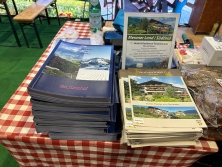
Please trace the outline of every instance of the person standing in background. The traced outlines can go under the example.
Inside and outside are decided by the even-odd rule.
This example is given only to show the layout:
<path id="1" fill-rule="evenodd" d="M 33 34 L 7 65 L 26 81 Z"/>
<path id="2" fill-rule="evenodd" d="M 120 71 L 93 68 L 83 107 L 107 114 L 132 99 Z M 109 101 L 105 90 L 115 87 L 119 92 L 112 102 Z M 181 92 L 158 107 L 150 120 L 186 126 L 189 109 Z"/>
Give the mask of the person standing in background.
<path id="1" fill-rule="evenodd" d="M 168 13 L 168 6 L 172 7 L 173 8 L 173 12 L 176 13 L 181 13 L 182 9 L 185 5 L 187 2 L 187 0 L 174 0 L 176 1 L 170 0 L 156 0 L 156 1 L 153 6 L 152 5 L 151 11 L 157 7 L 158 7 L 158 10 L 159 12 Z"/>
<path id="2" fill-rule="evenodd" d="M 152 13 L 153 9 L 154 11 L 157 6 L 159 12 L 166 13 L 168 13 L 168 7 L 167 2 L 168 4 L 167 0 L 156 0 L 156 1 L 153 6 L 152 6 L 150 10 L 151 10 Z"/>
<path id="3" fill-rule="evenodd" d="M 175 0 L 174 4 L 175 2 L 175 7 L 173 11 L 175 13 L 181 13 L 182 9 L 185 5 L 187 2 L 187 0 Z"/>

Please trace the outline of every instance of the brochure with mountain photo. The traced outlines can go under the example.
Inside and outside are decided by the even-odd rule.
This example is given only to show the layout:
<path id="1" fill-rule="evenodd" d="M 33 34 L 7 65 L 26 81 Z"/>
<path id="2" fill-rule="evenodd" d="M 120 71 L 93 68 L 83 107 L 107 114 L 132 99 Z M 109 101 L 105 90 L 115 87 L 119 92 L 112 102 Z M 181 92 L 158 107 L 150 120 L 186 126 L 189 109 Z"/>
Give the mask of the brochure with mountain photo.
<path id="1" fill-rule="evenodd" d="M 41 94 L 42 93 L 51 97 L 56 97 L 62 99 L 72 100 L 74 101 L 76 100 L 100 102 L 111 102 L 111 97 L 113 93 L 111 90 L 113 89 L 114 64 L 115 58 L 113 54 L 113 46 L 109 45 L 83 45 L 65 42 L 60 40 L 38 72 L 31 82 L 28 87 L 28 91 L 31 96 L 33 92 Z"/>
<path id="2" fill-rule="evenodd" d="M 172 128 L 176 127 L 191 128 L 199 127 L 201 128 L 205 128 L 207 127 L 192 98 L 181 76 L 145 76 L 129 75 L 129 86 L 132 109 L 133 124 L 136 126 L 158 127 L 162 128 L 165 127 Z"/>

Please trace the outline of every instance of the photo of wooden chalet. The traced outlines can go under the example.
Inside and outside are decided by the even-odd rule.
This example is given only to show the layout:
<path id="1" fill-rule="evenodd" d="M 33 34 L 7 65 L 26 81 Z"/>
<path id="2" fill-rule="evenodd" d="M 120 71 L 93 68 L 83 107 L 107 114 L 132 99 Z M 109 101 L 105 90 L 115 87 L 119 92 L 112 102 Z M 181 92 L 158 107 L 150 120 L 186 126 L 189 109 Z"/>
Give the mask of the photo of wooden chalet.
<path id="1" fill-rule="evenodd" d="M 157 113 L 159 117 L 164 118 L 168 118 L 169 116 L 169 112 L 165 110 L 163 110 L 157 109 L 156 112 Z"/>
<path id="2" fill-rule="evenodd" d="M 157 33 L 162 34 L 169 34 L 171 27 L 171 25 L 163 23 L 159 21 L 152 19 L 149 21 L 150 26 L 151 24 L 152 26 L 155 30 Z"/>
<path id="3" fill-rule="evenodd" d="M 161 82 L 153 80 L 152 80 L 142 83 L 139 84 L 142 88 L 139 90 L 141 94 L 152 95 L 153 93 L 157 93 L 164 94 L 165 91 L 168 86 L 172 87 L 174 90 L 178 95 L 178 96 L 182 98 L 189 97 L 189 96 L 185 88 L 179 87 L 177 87 L 172 84 Z"/>

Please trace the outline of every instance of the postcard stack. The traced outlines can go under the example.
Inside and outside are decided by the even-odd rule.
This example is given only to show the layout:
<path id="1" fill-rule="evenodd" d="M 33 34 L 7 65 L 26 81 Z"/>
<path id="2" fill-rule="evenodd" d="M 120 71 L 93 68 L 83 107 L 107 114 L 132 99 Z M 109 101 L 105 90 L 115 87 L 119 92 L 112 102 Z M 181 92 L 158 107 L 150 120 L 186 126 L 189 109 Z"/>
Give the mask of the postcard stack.
<path id="1" fill-rule="evenodd" d="M 203 128 L 207 127 L 192 98 L 184 82 L 180 72 L 178 69 L 141 69 L 137 68 L 133 69 L 129 69 L 125 70 L 119 70 L 118 76 L 119 78 L 119 85 L 122 114 L 122 119 L 123 125 L 122 132 L 121 143 L 132 147 L 132 148 L 148 146 L 171 146 L 186 147 L 197 144 L 199 139 L 203 134 Z"/>
<path id="2" fill-rule="evenodd" d="M 113 53 L 113 46 L 109 45 L 85 45 L 70 43 L 60 40 L 38 72 L 31 82 L 28 87 L 28 92 L 31 96 L 32 112 L 37 133 L 47 132 L 51 139 L 78 140 L 114 141 L 118 139 L 121 130 L 117 129 L 120 127 L 120 120 L 118 120 L 118 99 L 117 80 L 115 75 L 114 66 L 115 57 Z"/>

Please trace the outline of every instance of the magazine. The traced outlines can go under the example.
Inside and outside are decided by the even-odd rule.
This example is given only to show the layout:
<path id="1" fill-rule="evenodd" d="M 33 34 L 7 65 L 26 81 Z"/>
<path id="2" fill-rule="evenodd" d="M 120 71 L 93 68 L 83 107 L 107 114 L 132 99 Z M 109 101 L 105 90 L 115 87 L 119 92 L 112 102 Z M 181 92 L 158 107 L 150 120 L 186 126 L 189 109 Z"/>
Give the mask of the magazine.
<path id="1" fill-rule="evenodd" d="M 76 101 L 77 100 L 81 101 L 102 102 L 111 102 L 112 91 L 113 83 L 114 69 L 114 65 L 113 46 L 109 45 L 83 45 L 65 42 L 60 40 L 34 78 L 31 82 L 28 87 L 28 92 L 32 97 L 32 93 L 37 94 L 41 96 L 41 94 L 52 98 L 54 97 L 66 100 Z"/>

